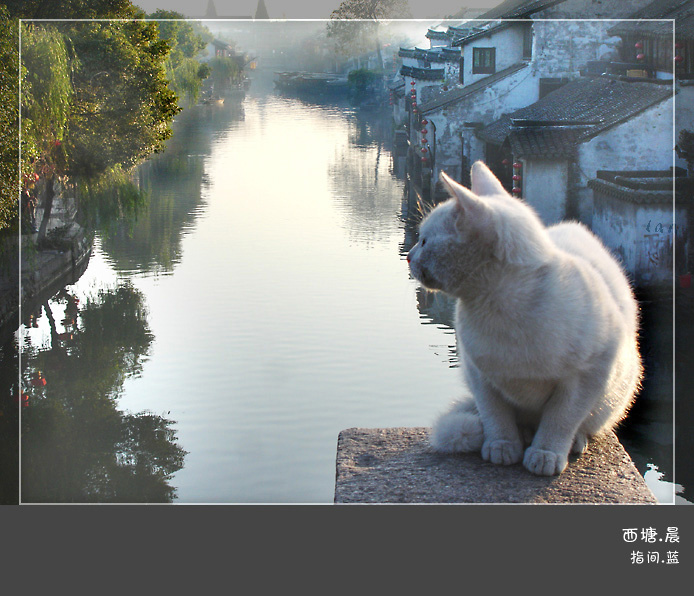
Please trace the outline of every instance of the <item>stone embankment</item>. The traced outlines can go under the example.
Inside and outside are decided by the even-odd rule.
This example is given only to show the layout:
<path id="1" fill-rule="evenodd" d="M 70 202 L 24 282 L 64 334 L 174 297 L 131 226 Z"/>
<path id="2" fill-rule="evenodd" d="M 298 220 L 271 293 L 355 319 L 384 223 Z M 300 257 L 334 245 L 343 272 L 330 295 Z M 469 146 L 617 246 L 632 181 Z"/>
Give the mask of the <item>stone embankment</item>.
<path id="1" fill-rule="evenodd" d="M 573 456 L 566 470 L 558 476 L 542 477 L 533 475 L 520 465 L 499 466 L 483 461 L 478 453 L 448 455 L 434 452 L 428 445 L 428 428 L 354 429 L 343 430 L 339 435 L 337 449 L 335 503 L 449 503 L 614 504 L 656 504 L 657 500 L 615 435 L 611 433 L 591 441 L 588 450 L 579 457 Z"/>
<path id="2" fill-rule="evenodd" d="M 4 248 L 5 269 L 0 276 L 0 327 L 3 337 L 17 328 L 20 322 L 18 319 L 20 299 L 23 309 L 32 309 L 41 301 L 65 285 L 76 281 L 84 271 L 88 263 L 91 252 L 91 240 L 80 225 L 75 222 L 76 207 L 74 199 L 66 199 L 56 196 L 48 225 L 45 244 L 39 249 L 37 242 L 37 233 L 23 234 L 21 238 L 21 259 L 19 248 L 19 238 L 6 240 Z M 41 221 L 42 210 L 38 209 L 36 220 Z"/>

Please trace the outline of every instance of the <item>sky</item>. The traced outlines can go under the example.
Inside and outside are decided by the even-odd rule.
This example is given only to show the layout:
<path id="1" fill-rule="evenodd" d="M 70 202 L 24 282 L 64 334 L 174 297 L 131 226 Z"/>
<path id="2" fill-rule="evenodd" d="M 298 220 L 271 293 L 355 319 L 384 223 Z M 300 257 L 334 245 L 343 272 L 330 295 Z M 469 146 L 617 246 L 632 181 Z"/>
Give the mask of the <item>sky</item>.
<path id="1" fill-rule="evenodd" d="M 304 19 L 327 19 L 332 11 L 340 5 L 341 0 L 265 0 L 265 5 L 271 18 Z M 490 8 L 499 4 L 501 0 L 441 0 L 409 0 L 412 16 L 416 18 L 439 18 L 453 14 L 463 7 Z M 209 0 L 130 0 L 149 14 L 159 8 L 169 10 L 174 10 L 192 18 L 203 17 Z M 218 16 L 254 16 L 257 7 L 258 0 L 214 0 Z"/>

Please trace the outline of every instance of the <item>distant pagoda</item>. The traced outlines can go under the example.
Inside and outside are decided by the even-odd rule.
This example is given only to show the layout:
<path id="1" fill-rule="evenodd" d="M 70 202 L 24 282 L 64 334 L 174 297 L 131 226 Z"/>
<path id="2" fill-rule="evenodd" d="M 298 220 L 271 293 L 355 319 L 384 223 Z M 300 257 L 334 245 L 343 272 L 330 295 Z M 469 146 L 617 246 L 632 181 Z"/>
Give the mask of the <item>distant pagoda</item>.
<path id="1" fill-rule="evenodd" d="M 267 10 L 265 4 L 264 0 L 259 0 L 257 8 L 255 14 L 255 19 L 268 19 L 270 18 Z"/>

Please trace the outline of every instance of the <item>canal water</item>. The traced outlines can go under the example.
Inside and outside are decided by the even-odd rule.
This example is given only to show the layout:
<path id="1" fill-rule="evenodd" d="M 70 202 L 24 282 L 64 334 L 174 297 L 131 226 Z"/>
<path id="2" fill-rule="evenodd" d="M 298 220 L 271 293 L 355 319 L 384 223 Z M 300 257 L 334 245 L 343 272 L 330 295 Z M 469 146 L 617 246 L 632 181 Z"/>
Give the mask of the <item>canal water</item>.
<path id="1" fill-rule="evenodd" d="M 179 114 L 167 151 L 140 169 L 140 185 L 149 195 L 149 206 L 135 221 L 123 222 L 97 234 L 89 266 L 81 278 L 44 303 L 19 329 L 25 342 L 22 373 L 29 406 L 22 408 L 22 502 L 331 503 L 334 495 L 336 441 L 339 431 L 352 427 L 427 426 L 461 392 L 450 301 L 422 291 L 409 274 L 405 256 L 413 242 L 417 216 L 408 206 L 405 183 L 391 152 L 392 132 L 389 114 L 359 111 L 344 103 L 318 103 L 275 94 L 270 77 L 257 72 L 246 96 L 229 97 L 223 106 L 197 106 Z M 624 431 L 624 442 L 661 502 L 685 501 L 684 487 L 673 483 L 671 361 L 666 337 L 657 385 Z M 654 315 L 657 338 L 661 327 L 672 329 L 671 310 Z"/>

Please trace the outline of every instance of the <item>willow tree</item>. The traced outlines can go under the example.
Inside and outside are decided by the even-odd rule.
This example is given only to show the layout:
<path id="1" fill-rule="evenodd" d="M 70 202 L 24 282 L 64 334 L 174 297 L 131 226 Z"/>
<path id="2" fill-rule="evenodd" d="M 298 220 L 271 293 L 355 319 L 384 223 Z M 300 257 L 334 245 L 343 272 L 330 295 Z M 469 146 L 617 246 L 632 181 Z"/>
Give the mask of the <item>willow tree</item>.
<path id="1" fill-rule="evenodd" d="M 240 78 L 243 69 L 239 58 L 217 56 L 210 60 L 209 64 L 213 83 L 215 91 L 219 92 Z"/>
<path id="2" fill-rule="evenodd" d="M 332 12 L 327 27 L 328 37 L 333 38 L 337 49 L 340 53 L 347 55 L 361 54 L 375 47 L 379 63 L 379 69 L 383 64 L 378 31 L 380 19 L 407 18 L 411 16 L 408 0 L 344 0 L 337 9 Z"/>
<path id="3" fill-rule="evenodd" d="M 62 35 L 52 27 L 44 27 L 29 24 L 23 28 L 22 45 L 22 57 L 25 73 L 22 90 L 22 152 L 33 163 L 32 170 L 42 178 L 44 187 L 44 215 L 39 228 L 39 241 L 43 241 L 52 209 L 55 184 L 62 179 L 66 172 L 66 158 L 63 144 L 67 128 L 73 94 L 71 78 L 71 65 L 65 41 Z M 24 185 L 33 185 L 33 180 L 25 178 Z"/>
<path id="4" fill-rule="evenodd" d="M 17 50 L 18 44 L 18 31 L 17 22 L 12 20 L 6 8 L 0 4 L 0 232 L 11 230 L 16 223 L 18 211 L 17 199 L 18 195 L 18 161 L 19 157 L 18 144 L 18 78 L 19 58 Z"/>

